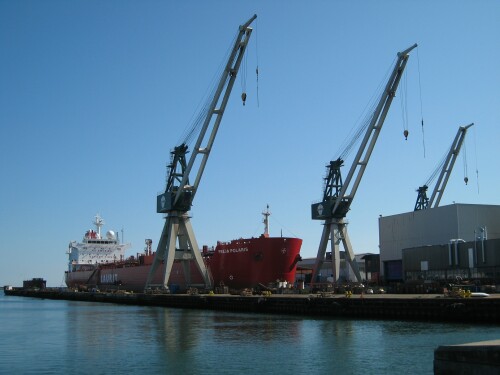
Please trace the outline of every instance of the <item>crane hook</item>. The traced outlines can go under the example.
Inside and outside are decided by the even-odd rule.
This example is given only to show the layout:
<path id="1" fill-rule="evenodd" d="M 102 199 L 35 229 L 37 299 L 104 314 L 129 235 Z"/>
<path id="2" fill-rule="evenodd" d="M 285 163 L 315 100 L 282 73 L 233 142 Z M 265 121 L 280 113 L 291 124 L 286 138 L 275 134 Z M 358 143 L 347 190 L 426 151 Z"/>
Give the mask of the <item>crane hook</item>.
<path id="1" fill-rule="evenodd" d="M 243 103 L 244 106 L 245 104 L 247 95 L 244 91 L 241 96 Z"/>
<path id="2" fill-rule="evenodd" d="M 464 181 L 467 186 L 468 183 L 468 177 L 464 177 Z"/>
<path id="3" fill-rule="evenodd" d="M 404 136 L 406 141 L 408 136 L 409 135 L 409 131 L 408 130 L 404 130 Z"/>

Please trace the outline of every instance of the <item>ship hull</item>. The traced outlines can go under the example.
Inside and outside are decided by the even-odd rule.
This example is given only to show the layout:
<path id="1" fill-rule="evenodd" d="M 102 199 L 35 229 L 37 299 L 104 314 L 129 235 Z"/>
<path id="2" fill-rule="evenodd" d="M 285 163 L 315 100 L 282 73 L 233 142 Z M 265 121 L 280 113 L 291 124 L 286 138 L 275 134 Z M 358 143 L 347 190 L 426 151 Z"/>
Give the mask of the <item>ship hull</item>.
<path id="1" fill-rule="evenodd" d="M 271 283 L 282 282 L 294 283 L 297 263 L 300 259 L 299 251 L 303 240 L 296 238 L 288 238 L 278 237 L 272 238 L 262 236 L 258 238 L 235 240 L 228 243 L 219 243 L 212 256 L 206 257 L 206 262 L 215 286 L 225 286 L 236 289 L 257 287 L 262 285 L 267 286 Z"/>
<path id="2" fill-rule="evenodd" d="M 278 281 L 291 283 L 295 282 L 296 266 L 300 258 L 299 254 L 302 240 L 297 238 L 285 238 L 281 237 L 271 238 L 263 236 L 259 238 L 243 239 L 218 244 L 214 251 L 206 251 L 203 255 L 212 282 L 215 287 L 226 286 L 232 289 L 253 288 L 263 285 L 267 286 Z M 140 256 L 136 263 L 126 262 L 102 265 L 98 268 L 93 270 L 66 272 L 65 278 L 67 286 L 73 288 L 85 287 L 90 288 L 96 287 L 102 290 L 111 289 L 119 289 L 143 293 L 154 258 L 153 254 Z M 174 292 L 178 290 L 185 290 L 190 287 L 204 286 L 203 278 L 194 261 L 188 263 L 184 266 L 180 261 L 174 261 L 168 283 L 169 289 Z M 165 264 L 161 264 L 156 271 L 151 284 L 161 286 L 165 275 Z M 186 278 L 185 266 L 189 270 Z"/>
<path id="3" fill-rule="evenodd" d="M 66 285 L 71 288 L 94 287 L 104 290 L 109 289 L 118 289 L 136 292 L 143 292 L 145 288 L 146 283 L 151 267 L 151 262 L 145 264 L 133 265 L 111 265 L 92 271 L 85 271 L 65 272 Z M 201 274 L 193 262 L 189 265 L 190 280 L 186 277 L 184 269 L 180 262 L 174 262 L 168 284 L 172 291 L 180 290 L 184 290 L 190 287 L 203 286 L 204 282 Z M 156 271 L 151 284 L 157 286 L 162 286 L 165 273 L 165 266 L 163 263 Z"/>

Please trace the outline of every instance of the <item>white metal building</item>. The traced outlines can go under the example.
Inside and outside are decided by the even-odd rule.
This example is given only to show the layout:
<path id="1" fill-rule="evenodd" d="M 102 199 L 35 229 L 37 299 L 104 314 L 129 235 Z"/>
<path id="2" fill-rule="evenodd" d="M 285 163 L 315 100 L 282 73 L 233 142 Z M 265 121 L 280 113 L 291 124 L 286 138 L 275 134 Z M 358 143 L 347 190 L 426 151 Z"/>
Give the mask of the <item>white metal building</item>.
<path id="1" fill-rule="evenodd" d="M 402 249 L 433 245 L 444 245 L 456 240 L 473 241 L 479 237 L 490 239 L 500 238 L 500 205 L 453 204 L 449 205 L 393 215 L 379 218 L 379 238 L 381 275 L 386 281 L 402 280 Z"/>

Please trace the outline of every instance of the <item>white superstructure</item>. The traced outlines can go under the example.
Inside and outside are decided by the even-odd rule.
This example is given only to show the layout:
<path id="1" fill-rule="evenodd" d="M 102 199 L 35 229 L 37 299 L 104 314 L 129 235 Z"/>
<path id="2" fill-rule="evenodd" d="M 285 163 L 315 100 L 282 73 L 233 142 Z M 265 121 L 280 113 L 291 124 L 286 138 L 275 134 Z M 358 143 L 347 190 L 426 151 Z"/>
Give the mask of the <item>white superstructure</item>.
<path id="1" fill-rule="evenodd" d="M 97 214 L 93 223 L 96 227 L 96 231 L 92 230 L 86 231 L 81 243 L 74 241 L 70 242 L 67 255 L 69 259 L 68 266 L 68 271 L 73 272 L 82 269 L 91 269 L 100 264 L 121 261 L 125 259 L 125 251 L 131 247 L 130 243 L 124 244 L 119 242 L 119 239 L 115 232 L 110 230 L 106 232 L 106 236 L 104 239 L 101 234 L 101 228 L 104 224 L 104 220 Z"/>

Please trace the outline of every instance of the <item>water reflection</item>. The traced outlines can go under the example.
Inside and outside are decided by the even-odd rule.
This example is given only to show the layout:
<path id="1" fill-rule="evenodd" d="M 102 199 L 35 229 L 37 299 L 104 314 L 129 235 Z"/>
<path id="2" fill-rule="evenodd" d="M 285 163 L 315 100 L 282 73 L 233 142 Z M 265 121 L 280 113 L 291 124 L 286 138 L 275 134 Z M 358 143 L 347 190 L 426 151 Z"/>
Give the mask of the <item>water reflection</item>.
<path id="1" fill-rule="evenodd" d="M 203 316 L 199 314 L 191 314 L 189 310 L 170 309 L 158 308 L 153 308 L 149 310 L 151 321 L 147 323 L 150 325 L 149 329 L 153 328 L 153 332 L 157 343 L 161 345 L 163 352 L 170 352 L 187 351 L 197 345 L 199 338 L 199 327 L 204 324 Z"/>
<path id="2" fill-rule="evenodd" d="M 213 314 L 211 320 L 207 322 L 208 327 L 217 342 L 238 342 L 249 338 L 258 342 L 267 342 L 275 340 L 281 340 L 284 342 L 294 342 L 301 339 L 300 328 L 301 321 L 296 318 L 281 316 L 261 314 L 254 314 L 224 313 L 217 312 Z"/>
<path id="3" fill-rule="evenodd" d="M 189 310 L 64 301 L 35 300 L 23 298 L 6 301 L 0 298 L 0 373 L 15 373 L 128 374 L 159 373 L 180 374 L 215 373 L 219 374 L 292 373 L 373 373 L 398 374 L 411 368 L 414 373 L 432 374 L 433 350 L 440 345 L 497 339 L 498 327 L 410 322 L 337 319 L 314 319 L 290 316 L 230 313 L 213 311 Z"/>

